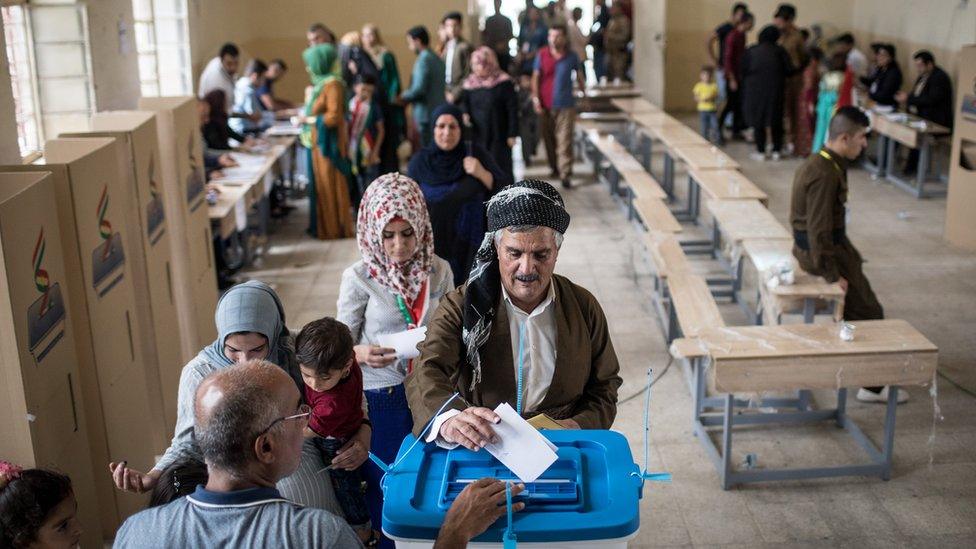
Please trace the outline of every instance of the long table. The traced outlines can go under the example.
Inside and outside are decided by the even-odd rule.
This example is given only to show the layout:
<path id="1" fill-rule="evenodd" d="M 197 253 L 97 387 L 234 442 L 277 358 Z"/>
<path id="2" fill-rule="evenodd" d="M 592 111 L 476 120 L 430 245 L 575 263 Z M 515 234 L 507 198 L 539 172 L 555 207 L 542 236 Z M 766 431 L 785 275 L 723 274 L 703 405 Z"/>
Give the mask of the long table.
<path id="1" fill-rule="evenodd" d="M 932 165 L 931 148 L 936 138 L 952 134 L 950 129 L 914 115 L 903 113 L 884 113 L 872 112 L 872 129 L 879 135 L 879 154 L 883 147 L 883 157 L 878 160 L 883 167 L 875 172 L 882 175 L 889 181 L 918 198 L 941 196 L 946 194 L 946 178 L 938 173 L 934 176 L 928 174 Z M 902 178 L 897 167 L 897 146 L 903 146 L 918 151 L 919 155 L 915 177 L 910 179 Z M 930 190 L 931 183 L 936 183 L 938 188 Z"/>
<path id="2" fill-rule="evenodd" d="M 723 490 L 742 483 L 844 476 L 877 476 L 885 480 L 891 477 L 897 403 L 899 386 L 928 384 L 934 381 L 939 349 L 904 320 L 855 321 L 855 336 L 853 342 L 839 339 L 837 324 L 795 324 L 775 326 L 704 328 L 696 337 L 676 340 L 671 346 L 672 356 L 690 362 L 693 371 L 694 431 L 718 471 Z M 808 424 L 831 421 L 848 432 L 867 455 L 870 462 L 818 467 L 736 470 L 732 463 L 733 428 L 741 425 Z M 881 448 L 872 442 L 846 412 L 847 392 L 849 388 L 882 385 L 889 387 Z M 815 410 L 806 402 L 793 399 L 761 398 L 758 403 L 759 408 L 777 408 L 773 413 L 747 413 L 752 402 L 734 398 L 735 393 L 759 393 L 831 388 L 838 399 L 834 408 Z M 709 428 L 719 428 L 720 444 L 713 442 Z M 706 386 L 712 387 L 720 396 L 708 396 Z"/>

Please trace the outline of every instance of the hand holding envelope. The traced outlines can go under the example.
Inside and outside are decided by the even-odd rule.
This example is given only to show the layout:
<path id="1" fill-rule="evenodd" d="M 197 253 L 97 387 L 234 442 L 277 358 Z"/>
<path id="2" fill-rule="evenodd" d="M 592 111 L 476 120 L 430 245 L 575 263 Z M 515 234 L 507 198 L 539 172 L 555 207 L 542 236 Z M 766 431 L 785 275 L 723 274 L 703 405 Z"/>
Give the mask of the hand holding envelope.
<path id="1" fill-rule="evenodd" d="M 412 359 L 418 357 L 420 353 L 418 349 L 419 344 L 425 340 L 427 330 L 426 326 L 416 328 L 391 334 L 382 334 L 378 336 L 377 343 L 382 347 L 395 349 L 397 358 L 400 359 Z"/>

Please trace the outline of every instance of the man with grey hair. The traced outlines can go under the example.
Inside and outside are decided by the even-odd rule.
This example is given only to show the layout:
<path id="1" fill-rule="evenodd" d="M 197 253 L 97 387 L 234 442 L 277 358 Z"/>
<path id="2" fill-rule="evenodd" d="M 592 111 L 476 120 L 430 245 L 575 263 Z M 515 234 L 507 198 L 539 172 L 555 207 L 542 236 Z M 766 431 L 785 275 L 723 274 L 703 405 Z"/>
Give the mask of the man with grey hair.
<path id="1" fill-rule="evenodd" d="M 525 417 L 544 415 L 566 428 L 609 429 L 616 414 L 617 390 L 621 382 L 618 363 L 602 308 L 590 292 L 553 272 L 570 218 L 559 192 L 545 181 L 525 180 L 502 189 L 487 205 L 487 231 L 466 284 L 443 298 L 430 323 L 420 356 L 406 380 L 407 397 L 414 419 L 414 431 L 418 436 L 429 421 L 434 420 L 428 439 L 449 448 L 461 445 L 475 451 L 496 437 L 491 425 L 500 421 L 493 409 L 505 401 Z M 456 391 L 463 399 L 455 400 L 443 414 L 432 417 Z"/>
<path id="2" fill-rule="evenodd" d="M 198 486 L 194 493 L 164 506 L 148 509 L 129 518 L 120 528 L 113 545 L 118 548 L 221 547 L 361 547 L 358 537 L 343 519 L 321 509 L 307 508 L 284 499 L 275 487 L 277 482 L 295 471 L 300 462 L 304 428 L 307 424 L 310 411 L 292 379 L 278 366 L 263 360 L 254 360 L 220 370 L 206 378 L 196 390 L 194 434 L 208 468 L 209 476 L 206 486 Z"/>
<path id="3" fill-rule="evenodd" d="M 299 466 L 305 430 L 311 411 L 291 378 L 279 367 L 265 360 L 253 360 L 219 370 L 206 378 L 197 389 L 194 402 L 195 419 L 194 434 L 207 466 L 209 476 L 206 486 L 198 486 L 194 493 L 165 505 L 148 509 L 130 517 L 118 531 L 113 548 L 226 547 L 295 547 L 362 548 L 360 540 L 344 520 L 323 509 L 307 508 L 283 498 L 275 487 L 280 479 L 293 473 Z M 505 512 L 505 483 L 486 477 L 465 487 L 446 514 L 435 546 L 450 549 L 465 546 L 468 541 L 484 531 Z M 522 492 L 524 485 L 512 487 L 512 495 Z M 524 509 L 524 502 L 512 506 L 516 512 Z"/>

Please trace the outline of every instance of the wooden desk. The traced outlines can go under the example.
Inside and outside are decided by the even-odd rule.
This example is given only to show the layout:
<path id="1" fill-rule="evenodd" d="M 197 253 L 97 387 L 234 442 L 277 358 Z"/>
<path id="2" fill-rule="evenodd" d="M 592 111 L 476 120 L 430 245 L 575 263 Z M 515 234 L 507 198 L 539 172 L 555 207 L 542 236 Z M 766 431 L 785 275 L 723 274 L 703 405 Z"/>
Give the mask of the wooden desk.
<path id="1" fill-rule="evenodd" d="M 681 144 L 676 145 L 673 149 L 674 154 L 683 161 L 689 167 L 699 171 L 706 170 L 734 170 L 740 167 L 738 163 L 728 155 L 713 145 L 707 144 L 694 144 L 693 145 Z"/>
<path id="2" fill-rule="evenodd" d="M 826 303 L 826 307 L 835 322 L 842 320 L 845 292 L 838 283 L 830 283 L 821 277 L 803 271 L 792 255 L 792 240 L 747 239 L 742 241 L 735 287 L 736 292 L 741 292 L 743 273 L 743 263 L 750 260 L 758 272 L 757 289 L 757 297 L 761 306 L 761 312 L 753 318 L 757 324 L 779 324 L 783 313 L 802 311 L 804 323 L 812 323 L 819 303 Z M 780 285 L 770 288 L 765 284 L 765 273 L 785 262 L 792 264 L 794 275 L 794 285 Z M 749 311 L 750 307 L 743 298 L 738 301 Z"/>
<path id="3" fill-rule="evenodd" d="M 877 476 L 885 480 L 891 477 L 898 391 L 900 385 L 926 385 L 933 382 L 937 365 L 937 347 L 904 320 L 855 321 L 855 339 L 849 342 L 839 339 L 837 324 L 799 324 L 776 326 L 713 328 L 701 330 L 695 340 L 680 340 L 671 345 L 671 351 L 694 370 L 694 432 L 718 471 L 723 489 L 742 483 L 844 476 Z M 807 468 L 736 470 L 731 461 L 733 428 L 739 425 L 807 424 L 830 421 L 845 429 L 867 454 L 871 463 Z M 845 412 L 848 387 L 889 386 L 882 445 L 878 448 Z M 733 398 L 736 392 L 754 394 L 769 391 L 797 391 L 812 389 L 832 389 L 837 391 L 837 405 L 834 409 L 812 410 L 805 399 L 791 401 L 775 398 L 761 398 L 759 408 L 781 408 L 795 405 L 797 411 L 762 413 L 734 412 L 735 408 L 750 408 L 750 402 Z M 709 428 L 720 428 L 721 448 L 712 440 Z M 722 397 L 705 396 L 708 381 Z"/>
<path id="4" fill-rule="evenodd" d="M 748 239 L 776 239 L 792 241 L 792 235 L 778 222 L 770 211 L 754 200 L 711 200 L 706 202 L 706 207 L 713 217 L 713 252 L 717 253 L 720 248 L 723 238 L 728 246 L 728 254 L 733 260 L 737 257 L 741 241 Z"/>
<path id="5" fill-rule="evenodd" d="M 674 193 L 674 158 L 676 148 L 680 146 L 697 145 L 711 147 L 710 143 L 697 132 L 682 124 L 678 126 L 668 125 L 658 128 L 648 130 L 661 141 L 665 148 L 664 153 L 664 171 L 662 185 L 672 198 Z"/>
<path id="6" fill-rule="evenodd" d="M 873 130 L 885 138 L 887 149 L 885 155 L 885 178 L 918 198 L 946 195 L 945 177 L 941 175 L 930 177 L 929 171 L 931 164 L 931 145 L 935 138 L 952 134 L 950 129 L 907 113 L 890 113 L 886 114 L 874 113 L 872 117 Z M 913 180 L 907 180 L 900 177 L 901 170 L 896 166 L 897 158 L 897 148 L 899 144 L 919 151 L 919 156 L 916 174 Z M 926 184 L 931 182 L 943 183 L 938 190 L 926 189 Z"/>
<path id="7" fill-rule="evenodd" d="M 663 200 L 655 198 L 647 197 L 633 200 L 633 207 L 636 214 L 641 220 L 647 229 L 652 232 L 665 233 L 678 233 L 682 231 L 681 226 Z"/>
<path id="8" fill-rule="evenodd" d="M 614 98 L 609 102 L 620 111 L 629 115 L 641 113 L 657 113 L 662 112 L 660 108 L 643 97 L 635 97 L 631 98 Z"/>
<path id="9" fill-rule="evenodd" d="M 706 330 L 726 326 L 714 298 L 704 279 L 689 272 L 672 273 L 668 280 L 668 289 L 670 296 L 670 309 L 667 338 L 669 342 L 680 336 L 696 336 Z"/>
<path id="10" fill-rule="evenodd" d="M 722 200 L 757 200 L 765 206 L 768 201 L 768 195 L 752 182 L 739 169 L 699 169 L 689 164 L 688 169 L 689 178 L 693 179 L 698 188 L 704 191 L 706 199 L 711 200 L 717 199 Z"/>
<path id="11" fill-rule="evenodd" d="M 246 209 L 244 213 L 244 226 L 241 226 L 241 212 L 237 209 L 246 208 L 244 201 L 247 189 L 241 187 L 218 185 L 220 191 L 216 204 L 208 207 L 208 214 L 213 225 L 222 239 L 228 239 L 236 232 L 246 228 Z"/>

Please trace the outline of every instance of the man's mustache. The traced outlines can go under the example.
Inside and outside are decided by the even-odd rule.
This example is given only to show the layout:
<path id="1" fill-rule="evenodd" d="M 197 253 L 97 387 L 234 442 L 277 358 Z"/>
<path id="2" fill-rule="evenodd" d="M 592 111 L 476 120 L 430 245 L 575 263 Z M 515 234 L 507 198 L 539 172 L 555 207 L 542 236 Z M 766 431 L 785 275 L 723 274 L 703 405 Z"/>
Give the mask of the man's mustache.
<path id="1" fill-rule="evenodd" d="M 519 281 L 527 283 L 532 282 L 538 281 L 540 277 L 538 274 L 516 274 L 514 278 Z"/>

